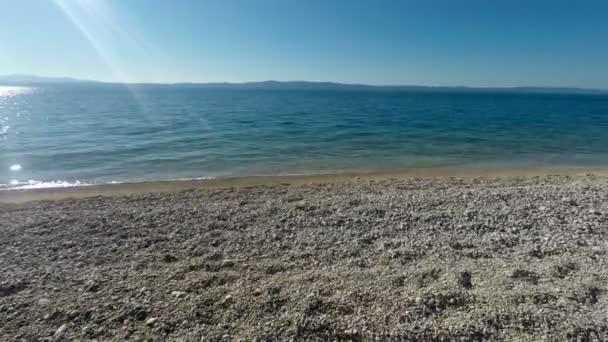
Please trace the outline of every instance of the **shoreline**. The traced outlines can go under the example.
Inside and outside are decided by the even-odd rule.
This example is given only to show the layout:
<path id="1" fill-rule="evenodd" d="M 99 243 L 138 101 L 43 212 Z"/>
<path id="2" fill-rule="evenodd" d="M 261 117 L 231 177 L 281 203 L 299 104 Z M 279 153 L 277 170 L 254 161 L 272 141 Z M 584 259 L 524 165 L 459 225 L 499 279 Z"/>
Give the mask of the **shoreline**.
<path id="1" fill-rule="evenodd" d="M 328 173 L 302 175 L 276 175 L 225 177 L 208 179 L 163 180 L 151 181 L 78 185 L 74 186 L 27 189 L 7 189 L 0 191 L 0 204 L 6 204 L 48 200 L 58 200 L 72 198 L 83 198 L 99 196 L 115 196 L 141 194 L 156 192 L 167 193 L 196 189 L 210 189 L 239 188 L 255 186 L 290 185 L 299 185 L 329 183 L 340 183 L 358 181 L 372 181 L 457 178 L 467 179 L 480 178 L 515 178 L 522 177 L 526 178 L 548 176 L 608 176 L 608 166 L 532 166 L 528 167 L 440 167 L 418 168 L 363 172 Z"/>

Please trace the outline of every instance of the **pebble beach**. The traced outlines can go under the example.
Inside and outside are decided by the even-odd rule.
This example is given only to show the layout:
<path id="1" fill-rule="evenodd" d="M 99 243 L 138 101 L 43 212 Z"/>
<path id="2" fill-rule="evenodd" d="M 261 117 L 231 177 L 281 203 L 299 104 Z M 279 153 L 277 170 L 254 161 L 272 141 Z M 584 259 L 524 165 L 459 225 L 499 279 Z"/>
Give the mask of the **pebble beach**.
<path id="1" fill-rule="evenodd" d="M 25 201 L 10 202 L 10 194 L 4 193 L 0 213 L 0 341 L 240 341 L 412 339 L 523 340 L 592 338 L 605 339 L 608 335 L 608 177 L 601 175 L 548 176 L 454 177 L 394 179 L 349 178 L 336 181 L 294 182 L 186 189 L 167 191 L 112 192 L 105 195 L 55 198 L 33 195 Z"/>

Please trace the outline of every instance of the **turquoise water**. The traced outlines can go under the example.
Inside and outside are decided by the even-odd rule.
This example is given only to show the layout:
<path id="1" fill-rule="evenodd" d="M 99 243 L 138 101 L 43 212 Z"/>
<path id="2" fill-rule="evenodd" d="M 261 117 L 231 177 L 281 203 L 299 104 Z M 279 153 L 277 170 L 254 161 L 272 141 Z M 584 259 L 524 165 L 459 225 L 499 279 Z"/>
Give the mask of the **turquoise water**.
<path id="1" fill-rule="evenodd" d="M 56 85 L 25 88 L 0 87 L 0 187 L 26 187 L 116 182 L 256 175 L 302 174 L 351 171 L 370 171 L 389 168 L 496 165 L 605 165 L 608 161 L 608 96 L 592 95 L 521 94 L 504 92 L 358 91 L 236 90 L 183 86 Z"/>

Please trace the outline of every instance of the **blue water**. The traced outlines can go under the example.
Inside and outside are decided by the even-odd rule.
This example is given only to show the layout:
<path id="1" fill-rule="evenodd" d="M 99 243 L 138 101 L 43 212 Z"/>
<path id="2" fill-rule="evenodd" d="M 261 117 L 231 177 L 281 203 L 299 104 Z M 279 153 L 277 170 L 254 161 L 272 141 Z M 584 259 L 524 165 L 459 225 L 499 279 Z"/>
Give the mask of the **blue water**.
<path id="1" fill-rule="evenodd" d="M 42 186 L 115 182 L 257 175 L 300 174 L 444 166 L 515 165 L 608 165 L 608 96 L 469 92 L 375 91 L 218 90 L 192 86 L 57 85 L 26 88 L 0 88 L 0 187 Z"/>

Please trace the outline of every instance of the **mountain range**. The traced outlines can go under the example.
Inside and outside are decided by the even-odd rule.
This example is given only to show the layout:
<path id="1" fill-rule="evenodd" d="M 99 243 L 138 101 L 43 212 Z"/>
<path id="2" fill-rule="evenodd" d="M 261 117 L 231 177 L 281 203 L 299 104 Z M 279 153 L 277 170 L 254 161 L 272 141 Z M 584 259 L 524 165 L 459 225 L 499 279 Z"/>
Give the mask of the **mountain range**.
<path id="1" fill-rule="evenodd" d="M 608 95 L 608 90 L 566 87 L 476 87 L 454 86 L 426 86 L 404 85 L 381 85 L 349 84 L 333 82 L 293 81 L 274 81 L 232 83 L 225 82 L 205 83 L 173 83 L 169 84 L 147 83 L 133 84 L 144 86 L 174 86 L 193 87 L 213 89 L 246 89 L 269 90 L 331 90 L 335 91 L 342 90 L 350 91 L 361 90 L 370 91 L 374 90 L 381 91 L 423 91 L 446 92 L 501 92 L 534 93 L 581 94 L 587 94 Z M 0 75 L 0 85 L 18 86 L 31 85 L 68 84 L 118 84 L 89 80 L 83 80 L 66 77 L 47 77 L 31 75 Z"/>

